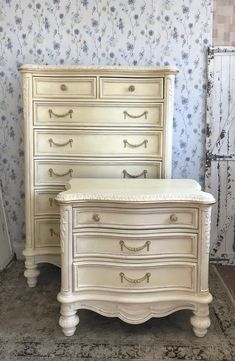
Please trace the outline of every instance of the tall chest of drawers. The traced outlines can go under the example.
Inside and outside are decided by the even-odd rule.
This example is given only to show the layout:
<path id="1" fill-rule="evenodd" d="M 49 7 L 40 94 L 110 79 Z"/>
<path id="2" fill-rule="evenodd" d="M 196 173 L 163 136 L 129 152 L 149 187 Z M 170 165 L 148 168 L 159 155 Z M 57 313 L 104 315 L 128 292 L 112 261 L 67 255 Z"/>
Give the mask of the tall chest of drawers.
<path id="1" fill-rule="evenodd" d="M 26 246 L 24 251 L 26 269 L 25 274 L 30 288 L 35 286 L 39 272 L 37 268 L 37 263 L 46 262 L 60 265 L 59 209 L 54 200 L 57 193 L 63 190 L 67 182 L 72 178 L 167 178 L 171 176 L 171 141 L 174 76 L 177 69 L 166 67 L 162 68 L 86 67 L 72 66 L 68 67 L 23 65 L 20 69 L 23 75 L 25 134 L 25 179 L 26 209 Z"/>

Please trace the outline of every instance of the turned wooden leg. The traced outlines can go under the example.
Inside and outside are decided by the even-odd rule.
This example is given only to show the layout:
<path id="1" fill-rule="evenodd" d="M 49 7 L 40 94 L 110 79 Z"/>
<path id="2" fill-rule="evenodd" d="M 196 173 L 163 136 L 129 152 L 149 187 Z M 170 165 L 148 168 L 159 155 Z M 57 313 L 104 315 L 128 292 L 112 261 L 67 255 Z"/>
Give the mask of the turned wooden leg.
<path id="1" fill-rule="evenodd" d="M 27 279 L 28 286 L 31 287 L 35 287 L 37 282 L 37 278 L 40 273 L 40 272 L 37 267 L 37 263 L 36 265 L 35 262 L 34 257 L 30 257 L 26 256 L 26 258 L 25 265 L 26 269 L 24 273 L 24 275 Z"/>
<path id="2" fill-rule="evenodd" d="M 65 336 L 71 336 L 75 333 L 76 327 L 79 322 L 79 318 L 76 314 L 76 311 L 72 309 L 71 305 L 63 304 L 61 306 L 61 315 L 59 320 L 59 324 L 62 328 L 62 330 Z"/>
<path id="3" fill-rule="evenodd" d="M 207 328 L 210 326 L 209 309 L 208 305 L 203 304 L 199 304 L 201 305 L 198 305 L 197 310 L 193 312 L 194 314 L 191 318 L 190 320 L 193 327 L 193 330 L 196 336 L 199 337 L 203 337 L 205 336 L 207 332 Z"/>

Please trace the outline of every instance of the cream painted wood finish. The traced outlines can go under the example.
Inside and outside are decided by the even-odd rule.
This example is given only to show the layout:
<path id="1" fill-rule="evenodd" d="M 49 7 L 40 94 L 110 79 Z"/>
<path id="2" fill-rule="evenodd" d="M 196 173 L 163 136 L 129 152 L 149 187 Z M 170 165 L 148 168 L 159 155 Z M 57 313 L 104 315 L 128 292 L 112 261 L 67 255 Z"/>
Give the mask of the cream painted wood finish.
<path id="1" fill-rule="evenodd" d="M 53 200 L 58 192 L 64 189 L 66 183 L 72 178 L 167 178 L 171 176 L 171 157 L 172 117 L 175 68 L 165 67 L 122 67 L 44 66 L 24 65 L 19 69 L 23 75 L 24 99 L 25 181 L 26 207 L 26 243 L 24 254 L 26 261 L 26 275 L 30 287 L 35 287 L 38 273 L 37 264 L 41 262 L 51 262 L 60 266 L 60 251 L 59 238 L 49 232 L 53 228 L 57 234 L 59 222 L 59 210 Z"/>
<path id="2" fill-rule="evenodd" d="M 56 200 L 60 205 L 60 229 L 62 269 L 61 278 L 61 290 L 57 297 L 61 304 L 61 316 L 59 322 L 65 335 L 69 336 L 73 335 L 79 320 L 75 312 L 79 309 L 89 309 L 109 317 L 118 317 L 126 322 L 136 324 L 144 322 L 152 317 L 161 317 L 181 309 L 190 309 L 195 314 L 190 318 L 194 333 L 199 337 L 204 337 L 210 324 L 208 305 L 212 299 L 208 286 L 208 266 L 210 235 L 210 220 L 211 206 L 215 201 L 211 195 L 200 190 L 199 184 L 192 180 L 126 179 L 93 179 L 74 179 L 69 182 L 68 190 L 57 195 Z"/>

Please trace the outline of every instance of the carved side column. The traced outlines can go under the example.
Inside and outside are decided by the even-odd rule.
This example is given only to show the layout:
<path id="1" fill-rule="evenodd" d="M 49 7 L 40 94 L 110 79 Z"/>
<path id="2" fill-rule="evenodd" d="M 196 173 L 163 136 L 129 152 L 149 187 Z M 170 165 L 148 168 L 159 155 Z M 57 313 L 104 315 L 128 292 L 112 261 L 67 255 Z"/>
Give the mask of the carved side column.
<path id="1" fill-rule="evenodd" d="M 72 300 L 70 304 L 70 300 L 72 293 L 72 229 L 72 207 L 70 206 L 61 204 L 60 209 L 60 231 L 61 253 L 61 290 L 58 296 L 58 299 L 61 303 L 61 315 L 59 320 L 59 324 L 62 328 L 63 333 L 67 336 L 72 336 L 76 329 L 77 324 L 79 323 L 79 319 L 73 307 Z M 63 301 L 66 299 L 66 302 Z"/>
<path id="2" fill-rule="evenodd" d="M 26 234 L 26 244 L 23 253 L 26 259 L 25 264 L 26 269 L 24 273 L 29 287 L 35 287 L 37 282 L 37 278 L 40 272 L 37 267 L 35 260 L 35 254 L 34 250 L 35 248 L 34 231 L 33 206 L 32 185 L 31 183 L 33 179 L 33 169 L 31 155 L 33 153 L 32 149 L 33 145 L 33 137 L 31 129 L 32 119 L 32 75 L 27 73 L 23 75 L 23 90 L 24 112 L 24 158 L 25 170 L 24 174 L 25 190 L 25 212 Z"/>
<path id="3" fill-rule="evenodd" d="M 200 237 L 199 242 L 200 246 L 199 251 L 200 266 L 199 264 L 200 270 L 200 287 L 199 291 L 202 292 L 208 292 L 208 277 L 209 261 L 210 239 L 211 214 L 211 206 L 202 206 L 200 212 L 199 216 L 201 224 L 200 230 L 201 230 L 199 237 Z"/>
<path id="4" fill-rule="evenodd" d="M 210 296 L 209 302 L 213 299 L 209 292 L 208 285 L 209 258 L 210 240 L 211 211 L 211 206 L 201 206 L 199 214 L 199 227 L 200 231 L 199 238 L 198 256 L 199 262 L 199 271 L 198 294 L 205 294 Z M 208 304 L 197 303 L 196 310 L 190 320 L 193 327 L 193 331 L 197 337 L 203 337 L 207 334 L 207 329 L 210 325 L 209 310 Z"/>
<path id="5" fill-rule="evenodd" d="M 164 156 L 165 174 L 162 176 L 165 178 L 171 178 L 172 174 L 172 152 L 169 152 L 169 149 L 172 149 L 172 143 L 173 121 L 173 112 L 174 90 L 174 86 L 175 76 L 173 75 L 167 75 L 165 79 L 166 83 L 166 93 L 167 97 L 166 102 L 166 109 L 164 110 L 165 126 L 165 140 L 164 138 L 165 146 Z"/>

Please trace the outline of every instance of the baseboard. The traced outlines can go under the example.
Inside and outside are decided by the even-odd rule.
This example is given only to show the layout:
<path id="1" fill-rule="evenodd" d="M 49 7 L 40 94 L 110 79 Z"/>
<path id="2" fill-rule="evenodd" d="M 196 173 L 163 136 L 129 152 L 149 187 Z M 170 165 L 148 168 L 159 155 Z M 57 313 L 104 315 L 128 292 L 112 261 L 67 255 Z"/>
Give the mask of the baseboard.
<path id="1" fill-rule="evenodd" d="M 225 290 L 233 305 L 235 306 L 235 301 L 229 289 L 225 283 L 221 275 L 217 269 L 215 264 L 214 266 L 213 264 L 213 268 L 216 274 L 220 280 Z"/>
<path id="2" fill-rule="evenodd" d="M 13 247 L 16 257 L 17 260 L 25 260 L 25 257 L 23 255 L 24 246 L 25 242 L 24 241 L 22 242 L 16 244 L 16 242 L 13 246 Z"/>

